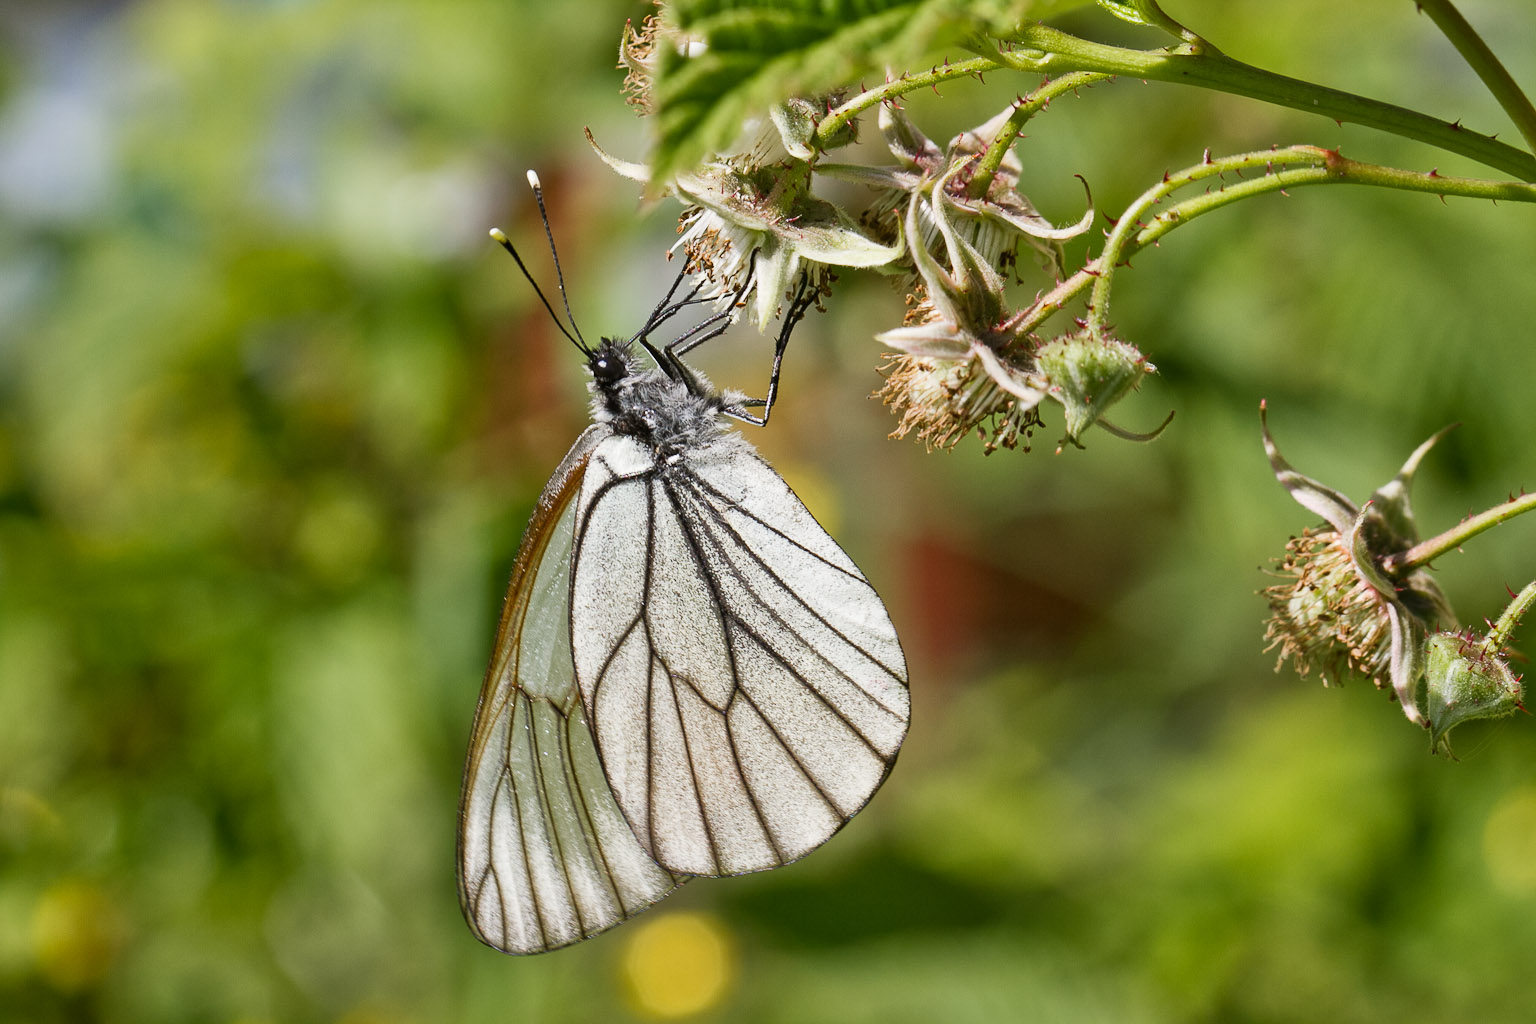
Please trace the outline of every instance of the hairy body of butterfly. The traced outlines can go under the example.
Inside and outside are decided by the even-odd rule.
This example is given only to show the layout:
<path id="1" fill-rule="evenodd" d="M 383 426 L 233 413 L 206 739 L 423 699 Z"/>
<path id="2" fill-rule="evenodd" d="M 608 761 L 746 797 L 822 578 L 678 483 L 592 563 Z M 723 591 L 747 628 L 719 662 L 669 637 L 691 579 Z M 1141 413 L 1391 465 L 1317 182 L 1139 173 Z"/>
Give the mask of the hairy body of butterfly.
<path id="1" fill-rule="evenodd" d="M 646 370 L 625 346 L 606 339 L 588 354 L 595 423 L 580 436 L 546 486 L 518 554 L 473 729 L 460 806 L 459 890 L 466 919 L 481 941 L 509 953 L 535 953 L 579 942 L 645 909 L 691 876 L 740 874 L 788 864 L 822 844 L 864 806 L 888 774 L 906 733 L 910 708 L 904 657 L 884 605 L 863 575 L 747 441 L 721 423 L 721 415 L 750 419 L 741 396 L 714 394 L 668 350 Z"/>

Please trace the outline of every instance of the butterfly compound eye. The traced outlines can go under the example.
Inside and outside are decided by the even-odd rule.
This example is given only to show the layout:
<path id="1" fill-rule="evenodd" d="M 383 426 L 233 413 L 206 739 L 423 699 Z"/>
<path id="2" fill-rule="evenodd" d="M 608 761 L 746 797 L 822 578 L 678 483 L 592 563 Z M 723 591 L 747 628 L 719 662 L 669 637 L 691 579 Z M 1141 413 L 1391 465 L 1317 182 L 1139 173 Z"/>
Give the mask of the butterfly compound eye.
<path id="1" fill-rule="evenodd" d="M 628 371 L 624 361 L 612 353 L 600 350 L 591 357 L 588 362 L 589 369 L 599 386 L 610 387 L 615 385 L 627 375 Z"/>

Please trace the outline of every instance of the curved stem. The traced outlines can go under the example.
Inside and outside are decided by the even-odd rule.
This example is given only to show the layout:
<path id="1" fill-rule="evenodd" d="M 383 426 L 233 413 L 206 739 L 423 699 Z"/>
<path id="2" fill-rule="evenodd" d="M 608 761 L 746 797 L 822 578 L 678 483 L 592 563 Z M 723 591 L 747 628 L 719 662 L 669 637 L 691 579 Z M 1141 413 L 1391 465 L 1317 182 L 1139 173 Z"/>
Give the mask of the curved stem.
<path id="1" fill-rule="evenodd" d="M 1132 0 L 1132 4 L 1147 25 L 1159 28 L 1173 36 L 1191 44 L 1202 46 L 1208 45 L 1196 34 L 1164 12 L 1156 0 Z"/>
<path id="2" fill-rule="evenodd" d="M 1181 225 L 1244 199 L 1307 185 L 1338 184 L 1365 185 L 1449 196 L 1536 203 L 1536 184 L 1445 176 L 1433 171 L 1421 173 L 1348 160 L 1332 150 L 1310 146 L 1297 146 L 1284 149 L 1254 152 L 1203 163 L 1168 176 L 1135 200 L 1116 224 L 1114 233 L 1124 233 L 1114 252 L 1120 264 Z M 1039 298 L 1011 326 L 1021 336 L 1033 330 L 1083 291 L 1095 288 L 1091 315 L 1101 325 L 1108 306 L 1107 284 L 1101 294 L 1097 284 L 1114 271 L 1108 262 L 1111 252 L 1108 244 L 1105 252 Z M 1266 167 L 1264 176 L 1239 181 L 1170 206 L 1143 225 L 1136 216 L 1169 195 L 1172 181 L 1187 185 L 1203 179 L 1255 167 Z M 1268 169 L 1280 163 L 1303 163 L 1279 170 Z"/>
<path id="3" fill-rule="evenodd" d="M 997 61 L 1017 70 L 1050 74 L 1089 71 L 1199 86 L 1327 116 L 1340 122 L 1348 121 L 1433 145 L 1528 181 L 1536 181 L 1536 156 L 1491 138 L 1411 110 L 1269 72 L 1232 59 L 1212 49 L 1186 45 L 1160 51 L 1142 51 L 1092 42 L 1038 23 L 1024 23 L 1006 39 L 1024 48 L 999 52 Z"/>
<path id="4" fill-rule="evenodd" d="M 816 140 L 824 146 L 852 118 L 881 102 L 944 82 L 1005 68 L 1048 75 L 1091 74 L 1096 80 L 1119 75 L 1202 87 L 1323 115 L 1340 122 L 1351 122 L 1429 144 L 1528 181 L 1536 181 L 1536 156 L 1487 136 L 1419 112 L 1280 75 L 1233 60 L 1203 41 L 1159 51 L 1143 51 L 1091 42 L 1039 23 L 1026 23 L 1003 41 L 1023 46 L 1024 50 L 1006 50 L 908 75 L 861 93 L 832 111 L 817 125 Z"/>
<path id="5" fill-rule="evenodd" d="M 1075 72 L 1044 83 L 1019 100 L 1014 110 L 983 156 L 968 186 L 968 193 L 973 199 L 984 196 L 1008 151 L 1029 119 L 1048 105 L 1051 100 L 1065 93 L 1106 80 L 1113 76 L 1092 72 Z"/>
<path id="6" fill-rule="evenodd" d="M 1507 645 L 1510 636 L 1518 626 L 1524 615 L 1536 600 L 1536 581 L 1525 586 L 1518 594 L 1514 595 L 1511 602 L 1491 627 L 1486 640 L 1496 653 Z"/>
<path id="7" fill-rule="evenodd" d="M 1536 203 L 1536 183 L 1498 181 L 1440 175 L 1437 171 L 1415 172 L 1350 160 L 1331 150 L 1315 148 L 1324 166 L 1292 169 L 1278 172 L 1261 179 L 1249 179 L 1224 189 L 1185 201 L 1161 214 L 1126 247 L 1127 256 L 1156 241 L 1174 227 L 1173 217 L 1192 218 L 1250 196 L 1299 186 L 1322 184 L 1354 184 L 1425 193 L 1433 195 Z"/>
<path id="8" fill-rule="evenodd" d="M 1513 122 L 1531 149 L 1536 152 L 1536 109 L 1508 71 L 1483 39 L 1461 14 L 1450 0 L 1417 0 L 1417 5 L 1452 43 L 1489 90 Z"/>
<path id="9" fill-rule="evenodd" d="M 943 82 L 1001 69 L 1003 65 L 993 58 L 984 56 L 932 68 L 929 72 L 904 74 L 899 78 L 872 89 L 865 90 L 833 110 L 818 123 L 815 135 L 818 143 L 825 146 L 840 129 L 859 114 L 883 101 L 890 100 L 918 89 L 934 87 Z"/>
<path id="10" fill-rule="evenodd" d="M 1243 154 L 1212 161 L 1208 153 L 1201 164 L 1165 176 L 1162 182 L 1147 190 L 1126 209 L 1115 223 L 1101 255 L 1102 267 L 1093 284 L 1089 307 L 1089 326 L 1100 332 L 1106 327 L 1111 285 L 1115 271 L 1129 254 L 1125 251 L 1131 239 L 1148 226 L 1141 221 L 1146 211 L 1180 189 L 1202 180 L 1257 167 L 1272 172 L 1275 167 L 1296 164 L 1314 165 L 1326 158 L 1326 151 L 1304 145 L 1285 149 Z M 1154 225 L 1167 217 L 1154 218 Z"/>
<path id="11" fill-rule="evenodd" d="M 1536 509 L 1536 494 L 1525 494 L 1463 521 L 1453 528 L 1426 540 L 1405 551 L 1384 560 L 1382 568 L 1390 577 L 1397 578 L 1409 571 L 1427 565 L 1435 559 L 1459 546 L 1467 540 L 1522 513 Z"/>

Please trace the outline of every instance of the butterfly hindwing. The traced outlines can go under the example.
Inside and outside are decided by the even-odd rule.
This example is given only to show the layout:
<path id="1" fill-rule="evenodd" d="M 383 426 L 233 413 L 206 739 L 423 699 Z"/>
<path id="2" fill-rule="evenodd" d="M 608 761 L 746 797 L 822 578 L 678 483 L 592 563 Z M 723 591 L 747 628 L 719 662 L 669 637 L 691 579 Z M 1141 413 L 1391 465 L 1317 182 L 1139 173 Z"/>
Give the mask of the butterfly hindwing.
<path id="1" fill-rule="evenodd" d="M 909 712 L 905 662 L 889 616 L 873 588 L 782 480 L 741 437 L 723 434 L 708 443 L 665 456 L 629 437 L 614 434 L 595 447 L 578 502 L 571 614 L 575 672 L 609 783 L 637 838 L 659 864 L 677 873 L 719 875 L 761 870 L 793 861 L 821 844 L 863 806 L 885 778 L 904 738 Z"/>
<path id="2" fill-rule="evenodd" d="M 464 915 L 483 942 L 510 953 L 534 953 L 569 945 L 619 923 L 669 893 L 682 880 L 658 866 L 636 839 L 618 808 L 601 765 L 574 677 L 570 639 L 570 589 L 577 500 L 592 452 L 609 431 L 593 426 L 578 441 L 547 486 L 520 549 L 475 722 L 461 800 L 459 844 L 459 886 Z"/>

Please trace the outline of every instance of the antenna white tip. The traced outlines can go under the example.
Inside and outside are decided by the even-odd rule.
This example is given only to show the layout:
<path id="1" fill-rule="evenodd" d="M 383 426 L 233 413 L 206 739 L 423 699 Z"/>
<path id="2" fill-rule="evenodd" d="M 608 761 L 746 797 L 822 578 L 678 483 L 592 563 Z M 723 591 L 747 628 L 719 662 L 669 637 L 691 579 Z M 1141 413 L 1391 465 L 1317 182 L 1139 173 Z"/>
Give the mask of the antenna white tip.
<path id="1" fill-rule="evenodd" d="M 531 187 L 536 191 L 541 190 L 541 182 L 536 172 L 531 169 L 527 171 L 527 179 Z"/>
<path id="2" fill-rule="evenodd" d="M 492 239 L 501 244 L 506 244 L 508 240 L 504 232 L 498 228 L 493 228 L 489 230 L 489 235 Z"/>

